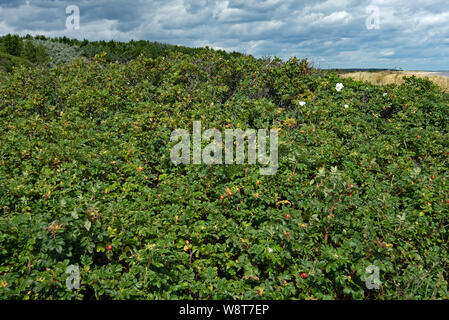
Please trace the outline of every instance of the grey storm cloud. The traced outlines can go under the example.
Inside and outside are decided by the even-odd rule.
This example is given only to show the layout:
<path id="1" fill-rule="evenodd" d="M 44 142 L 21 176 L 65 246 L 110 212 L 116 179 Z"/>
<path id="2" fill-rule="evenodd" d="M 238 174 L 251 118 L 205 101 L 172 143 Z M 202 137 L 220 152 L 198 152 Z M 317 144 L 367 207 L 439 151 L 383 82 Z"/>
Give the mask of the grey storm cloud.
<path id="1" fill-rule="evenodd" d="M 0 0 L 0 33 L 39 34 L 50 36 L 66 36 L 82 39 L 127 41 L 131 39 L 143 39 L 190 46 L 209 46 L 219 49 L 236 50 L 257 56 L 276 56 L 286 59 L 292 56 L 307 57 L 320 67 L 400 67 L 408 69 L 449 70 L 449 6 L 446 0 L 423 1 L 413 0 L 323 0 L 319 1 L 305 0 L 145 0 L 28 0 Z M 71 4 L 80 8 L 80 30 L 66 30 L 66 8 Z M 379 9 L 380 29 L 368 29 L 365 24 L 369 16 L 368 6 L 375 6 Z"/>
<path id="2" fill-rule="evenodd" d="M 26 1 L 24 0 L 0 0 L 0 7 L 8 7 L 6 8 L 18 7 L 18 6 L 26 4 Z"/>

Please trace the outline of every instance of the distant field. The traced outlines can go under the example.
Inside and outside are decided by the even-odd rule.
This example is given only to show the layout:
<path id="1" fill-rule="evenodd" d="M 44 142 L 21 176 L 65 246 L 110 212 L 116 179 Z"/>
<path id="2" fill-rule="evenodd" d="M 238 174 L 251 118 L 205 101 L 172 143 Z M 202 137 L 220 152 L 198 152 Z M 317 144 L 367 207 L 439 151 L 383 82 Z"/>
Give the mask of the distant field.
<path id="1" fill-rule="evenodd" d="M 420 78 L 427 78 L 442 88 L 447 92 L 449 92 L 449 78 L 432 72 L 408 71 L 380 71 L 378 72 L 353 72 L 342 74 L 341 77 L 370 82 L 370 83 L 378 85 L 390 84 L 392 83 L 401 84 L 404 82 L 403 77 L 406 76 L 410 76 L 414 75 Z"/>

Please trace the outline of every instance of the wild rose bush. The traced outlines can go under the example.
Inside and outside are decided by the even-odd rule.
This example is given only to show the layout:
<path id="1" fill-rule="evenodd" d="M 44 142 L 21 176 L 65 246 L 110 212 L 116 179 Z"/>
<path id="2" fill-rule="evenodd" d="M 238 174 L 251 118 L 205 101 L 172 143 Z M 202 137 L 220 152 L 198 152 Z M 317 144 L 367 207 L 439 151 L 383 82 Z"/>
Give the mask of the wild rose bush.
<path id="1" fill-rule="evenodd" d="M 5 299 L 427 299 L 448 299 L 449 149 L 449 97 L 429 81 L 409 77 L 403 85 L 375 86 L 311 69 L 306 60 L 256 59 L 250 56 L 225 59 L 210 49 L 198 54 L 187 55 L 176 53 L 154 59 L 140 57 L 124 65 L 106 62 L 106 55 L 97 55 L 92 63 L 80 60 L 51 69 L 20 68 L 2 77 L 0 91 L 0 298 Z M 179 128 L 190 130 L 194 120 L 201 121 L 204 128 L 279 128 L 279 168 L 275 176 L 260 176 L 259 165 L 174 165 L 170 160 L 170 132 Z M 368 290 L 365 285 L 366 269 L 370 264 L 380 268 L 380 290 Z M 79 290 L 66 290 L 67 267 L 71 265 L 79 265 L 81 280 Z M 337 82 L 344 86 L 336 91 Z"/>

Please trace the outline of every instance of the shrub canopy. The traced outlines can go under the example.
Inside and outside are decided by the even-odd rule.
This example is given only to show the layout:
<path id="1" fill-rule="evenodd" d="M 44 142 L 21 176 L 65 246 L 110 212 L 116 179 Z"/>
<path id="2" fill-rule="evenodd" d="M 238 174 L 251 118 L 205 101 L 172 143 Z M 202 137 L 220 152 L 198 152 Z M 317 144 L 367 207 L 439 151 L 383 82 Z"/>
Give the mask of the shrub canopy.
<path id="1" fill-rule="evenodd" d="M 212 50 L 205 49 L 191 54 L 173 52 L 154 58 L 140 56 L 126 63 L 108 62 L 105 54 L 96 55 L 92 61 L 78 60 L 49 69 L 42 67 L 19 67 L 9 74 L 3 74 L 0 91 L 0 298 L 9 299 L 324 299 L 448 298 L 448 265 L 449 181 L 448 172 L 449 150 L 449 96 L 427 80 L 408 78 L 403 85 L 376 86 L 311 69 L 306 60 L 257 59 L 241 55 L 226 57 Z M 195 119 L 201 121 L 204 128 L 279 129 L 279 169 L 275 176 L 260 176 L 259 165 L 175 165 L 170 161 L 171 131 L 180 128 L 190 130 Z M 370 264 L 380 268 L 381 290 L 368 290 L 365 285 L 366 269 Z M 79 265 L 81 278 L 80 290 L 66 290 L 68 265 Z M 338 93 L 335 88 L 340 81 L 345 87 Z"/>

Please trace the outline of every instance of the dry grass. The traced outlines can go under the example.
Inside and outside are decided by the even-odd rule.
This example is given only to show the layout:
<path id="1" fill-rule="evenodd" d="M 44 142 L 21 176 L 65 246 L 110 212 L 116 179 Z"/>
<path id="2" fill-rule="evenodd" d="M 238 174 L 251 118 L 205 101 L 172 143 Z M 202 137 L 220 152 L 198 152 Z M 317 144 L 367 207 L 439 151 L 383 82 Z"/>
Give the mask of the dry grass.
<path id="1" fill-rule="evenodd" d="M 405 81 L 402 78 L 405 76 L 410 76 L 414 75 L 421 78 L 426 78 L 430 80 L 443 89 L 444 91 L 449 92 L 449 78 L 437 75 L 430 73 L 423 72 L 405 71 L 382 71 L 380 72 L 354 72 L 341 75 L 343 77 L 348 77 L 357 80 L 366 81 L 373 84 L 380 85 L 390 84 L 393 83 L 397 84 L 401 84 Z"/>

